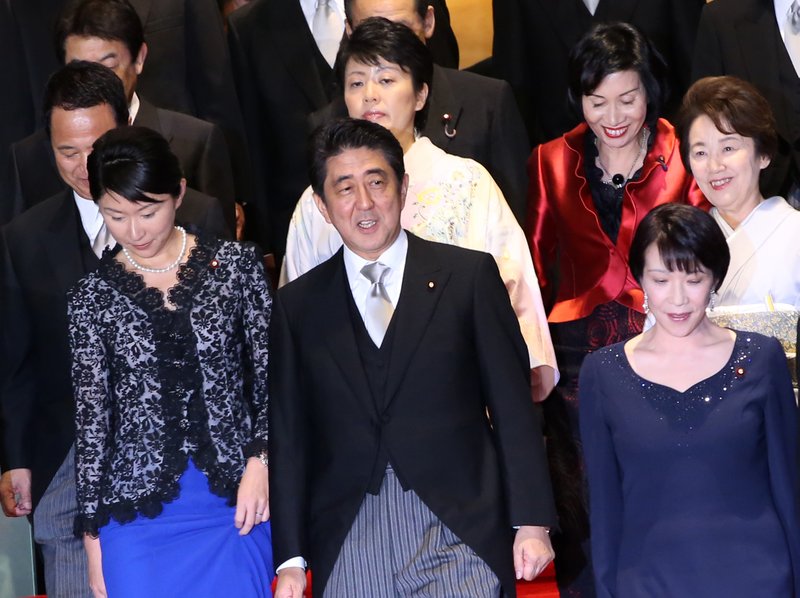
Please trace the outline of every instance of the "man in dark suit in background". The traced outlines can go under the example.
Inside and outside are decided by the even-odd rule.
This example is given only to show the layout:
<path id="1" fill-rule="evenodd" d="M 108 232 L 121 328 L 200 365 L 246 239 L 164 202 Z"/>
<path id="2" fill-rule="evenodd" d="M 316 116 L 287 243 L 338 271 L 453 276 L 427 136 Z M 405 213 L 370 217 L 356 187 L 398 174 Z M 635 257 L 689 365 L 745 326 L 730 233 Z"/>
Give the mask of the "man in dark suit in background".
<path id="1" fill-rule="evenodd" d="M 115 244 L 105 233 L 97 206 L 89 197 L 86 161 L 95 140 L 109 129 L 127 124 L 128 108 L 121 80 L 109 69 L 96 63 L 72 62 L 53 75 L 46 90 L 45 112 L 59 173 L 69 188 L 34 206 L 3 228 L 0 301 L 0 374 L 0 469 L 0 501 L 7 516 L 33 515 L 35 538 L 42 548 L 48 594 L 55 596 L 90 596 L 82 542 L 72 535 L 73 519 L 77 511 L 72 446 L 74 439 L 74 402 L 70 377 L 70 355 L 67 338 L 66 291 L 80 278 L 96 268 L 103 246 Z M 178 219 L 220 235 L 223 221 L 218 201 L 188 189 L 178 213 Z"/>
<path id="2" fill-rule="evenodd" d="M 314 0 L 255 0 L 229 15 L 228 38 L 235 79 L 245 121 L 250 155 L 255 167 L 256 200 L 248 205 L 248 228 L 265 250 L 274 252 L 279 259 L 283 257 L 289 221 L 296 203 L 308 183 L 305 154 L 308 132 L 307 120 L 310 114 L 325 107 L 335 95 L 332 62 L 325 59 L 311 30 L 311 24 L 303 8 L 309 7 L 313 16 Z M 432 0 L 430 4 L 444 7 L 444 0 Z M 341 32 L 345 28 L 341 10 Z M 342 0 L 334 0 L 341 9 Z"/>
<path id="3" fill-rule="evenodd" d="M 520 224 L 525 222 L 528 177 L 524 167 L 530 150 L 522 119 L 509 86 L 506 82 L 435 64 L 426 125 L 420 133 L 428 138 L 438 147 L 452 154 L 476 160 L 488 170 L 497 183 Z M 426 4 L 425 0 L 345 0 L 347 35 L 362 21 L 371 17 L 382 17 L 407 26 L 424 42 L 429 43 L 436 30 L 437 22 L 431 6 L 421 10 Z M 348 116 L 343 99 L 340 94 L 324 109 L 312 115 L 310 122 L 312 129 L 332 117 Z"/>
<path id="4" fill-rule="evenodd" d="M 246 201 L 251 191 L 251 175 L 244 134 L 244 127 L 236 95 L 220 16 L 215 0 L 130 0 L 142 23 L 149 52 L 148 70 L 140 77 L 139 90 L 161 108 L 179 111 L 216 124 L 220 127 L 226 138 L 233 163 L 237 200 Z M 10 4 L 8 27 L 13 28 L 21 42 L 18 62 L 25 69 L 30 91 L 30 110 L 35 114 L 36 122 L 11 141 L 20 139 L 43 125 L 40 112 L 42 93 L 49 75 L 61 66 L 53 49 L 53 33 L 58 17 L 71 0 L 4 0 Z"/>
<path id="5" fill-rule="evenodd" d="M 305 584 L 304 557 L 309 559 L 318 595 L 367 597 L 423 592 L 433 597 L 468 596 L 515 595 L 515 579 L 535 577 L 553 557 L 546 529 L 555 519 L 538 413 L 530 400 L 528 355 L 504 285 L 491 255 L 421 240 L 401 229 L 400 216 L 408 183 L 400 144 L 387 129 L 368 121 L 343 119 L 326 124 L 312 139 L 311 178 L 318 208 L 344 239 L 344 247 L 329 260 L 282 288 L 275 299 L 271 331 L 270 480 L 275 562 L 280 563 L 276 598 L 299 597 Z"/>
<path id="6" fill-rule="evenodd" d="M 800 29 L 792 25 L 791 0 L 716 0 L 704 7 L 700 21 L 692 68 L 693 80 L 707 76 L 726 75 L 736 76 L 753 84 L 767 99 L 775 116 L 779 138 L 778 152 L 761 176 L 761 190 L 765 197 L 781 195 L 799 208 L 800 195 L 797 184 L 800 171 L 800 43 L 795 41 L 798 55 L 792 57 L 792 39 L 800 37 Z M 797 19 L 800 26 L 800 14 Z"/>
<path id="7" fill-rule="evenodd" d="M 222 200 L 228 229 L 235 228 L 234 189 L 231 166 L 224 137 L 216 126 L 188 115 L 155 107 L 136 92 L 139 76 L 144 70 L 148 47 L 144 42 L 141 21 L 127 0 L 79 0 L 69 6 L 57 23 L 55 41 L 62 64 L 74 60 L 89 60 L 109 66 L 123 81 L 133 124 L 150 128 L 162 134 L 169 141 L 172 151 L 178 156 L 189 186 Z M 64 185 L 54 167 L 46 168 L 53 161 L 46 133 L 41 130 L 12 146 L 12 169 L 15 179 L 15 191 L 13 202 L 2 207 L 3 222 L 62 189 Z"/>
<path id="8" fill-rule="evenodd" d="M 508 81 L 514 90 L 534 145 L 559 137 L 582 121 L 582 115 L 573 114 L 567 103 L 568 57 L 575 44 L 598 22 L 619 21 L 631 23 L 652 41 L 666 60 L 669 68 L 672 93 L 666 107 L 666 116 L 676 109 L 684 92 L 688 88 L 692 52 L 698 20 L 705 0 L 493 0 L 494 37 L 492 69 L 497 76 Z"/>

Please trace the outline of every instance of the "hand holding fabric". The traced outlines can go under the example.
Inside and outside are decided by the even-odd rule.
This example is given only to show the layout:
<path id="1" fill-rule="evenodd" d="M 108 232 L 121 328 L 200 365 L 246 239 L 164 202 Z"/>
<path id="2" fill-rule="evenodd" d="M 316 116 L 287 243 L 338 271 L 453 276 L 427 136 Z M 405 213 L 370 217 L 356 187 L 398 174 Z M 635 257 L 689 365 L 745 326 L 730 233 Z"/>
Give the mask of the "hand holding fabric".
<path id="1" fill-rule="evenodd" d="M 241 535 L 247 535 L 255 525 L 269 520 L 269 491 L 268 468 L 257 458 L 251 456 L 248 461 L 238 489 L 235 516 L 235 525 Z"/>

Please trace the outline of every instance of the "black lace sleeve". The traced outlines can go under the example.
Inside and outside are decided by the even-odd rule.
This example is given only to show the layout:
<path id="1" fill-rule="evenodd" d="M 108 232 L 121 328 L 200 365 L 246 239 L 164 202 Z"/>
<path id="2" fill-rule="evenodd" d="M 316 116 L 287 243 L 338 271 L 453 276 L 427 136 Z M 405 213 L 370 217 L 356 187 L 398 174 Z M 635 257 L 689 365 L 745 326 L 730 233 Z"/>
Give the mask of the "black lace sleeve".
<path id="1" fill-rule="evenodd" d="M 243 247 L 241 263 L 241 272 L 242 282 L 241 286 L 246 350 L 247 358 L 251 364 L 253 376 L 249 401 L 254 418 L 253 435 L 244 450 L 245 457 L 255 456 L 267 450 L 268 426 L 267 414 L 268 394 L 267 382 L 269 326 L 272 304 L 272 297 L 263 261 L 255 246 L 248 244 Z"/>
<path id="2" fill-rule="evenodd" d="M 110 447 L 110 422 L 111 412 L 109 387 L 107 375 L 108 369 L 104 345 L 100 337 L 95 316 L 99 312 L 93 300 L 97 295 L 94 288 L 97 279 L 91 277 L 81 282 L 70 294 L 68 308 L 70 325 L 69 336 L 72 358 L 72 377 L 76 406 L 76 442 L 75 447 L 77 496 L 79 511 L 74 528 L 76 535 L 89 534 L 96 537 L 98 533 L 97 515 L 104 472 L 107 466 Z"/>

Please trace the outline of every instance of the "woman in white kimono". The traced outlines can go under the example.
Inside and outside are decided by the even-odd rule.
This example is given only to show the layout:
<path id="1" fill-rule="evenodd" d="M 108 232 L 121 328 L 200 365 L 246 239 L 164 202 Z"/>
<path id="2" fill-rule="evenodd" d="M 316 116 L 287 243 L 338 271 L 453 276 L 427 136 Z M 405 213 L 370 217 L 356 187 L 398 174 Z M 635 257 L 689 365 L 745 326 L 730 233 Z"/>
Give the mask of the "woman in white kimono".
<path id="1" fill-rule="evenodd" d="M 731 253 L 730 267 L 716 298 L 716 306 L 750 306 L 767 310 L 781 304 L 793 309 L 800 307 L 800 214 L 781 197 L 764 198 L 759 189 L 759 175 L 777 151 L 777 138 L 774 119 L 769 104 L 751 84 L 733 77 L 712 77 L 699 80 L 690 88 L 684 98 L 677 126 L 685 165 L 690 169 L 703 193 L 713 206 L 710 212 L 725 234 Z"/>
<path id="2" fill-rule="evenodd" d="M 684 97 L 676 128 L 680 137 L 682 158 L 713 207 L 710 212 L 726 237 L 731 257 L 726 277 L 709 306 L 709 316 L 720 325 L 766 334 L 779 339 L 790 361 L 796 356 L 796 326 L 800 304 L 800 213 L 779 196 L 764 198 L 759 188 L 759 177 L 777 151 L 777 137 L 774 118 L 768 103 L 751 84 L 733 77 L 710 77 L 699 80 L 691 86 Z"/>
<path id="3" fill-rule="evenodd" d="M 497 185 L 485 168 L 475 161 L 446 153 L 416 133 L 424 124 L 427 113 L 427 100 L 432 78 L 433 66 L 429 51 L 408 27 L 380 18 L 364 20 L 342 44 L 337 59 L 337 74 L 350 117 L 371 120 L 389 129 L 401 143 L 409 185 L 401 220 L 404 228 L 422 238 L 491 253 L 495 259 L 507 289 L 528 349 L 532 373 L 533 397 L 540 400 L 547 396 L 557 380 L 556 362 L 537 279 L 525 236 Z M 286 284 L 331 257 L 342 245 L 341 238 L 333 227 L 325 221 L 315 204 L 310 186 L 300 198 L 291 220 L 280 282 Z"/>

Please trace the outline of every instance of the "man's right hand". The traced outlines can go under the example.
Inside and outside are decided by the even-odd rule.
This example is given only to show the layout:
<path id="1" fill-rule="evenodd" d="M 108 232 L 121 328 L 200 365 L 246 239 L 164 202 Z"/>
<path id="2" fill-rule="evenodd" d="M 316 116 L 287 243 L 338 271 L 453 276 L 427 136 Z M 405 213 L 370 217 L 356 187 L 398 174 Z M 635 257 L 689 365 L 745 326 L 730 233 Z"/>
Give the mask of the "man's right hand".
<path id="1" fill-rule="evenodd" d="M 6 516 L 11 517 L 28 516 L 32 511 L 31 484 L 31 469 L 19 469 L 6 470 L 0 477 L 0 502 L 2 509 Z"/>
<path id="2" fill-rule="evenodd" d="M 287 567 L 278 571 L 278 578 L 274 598 L 302 598 L 306 583 L 306 572 L 300 567 Z"/>

